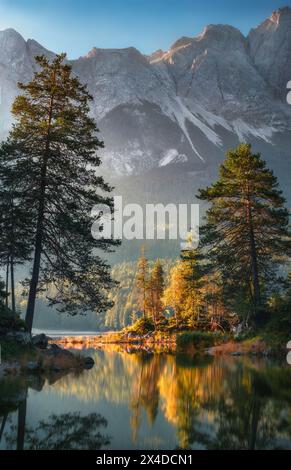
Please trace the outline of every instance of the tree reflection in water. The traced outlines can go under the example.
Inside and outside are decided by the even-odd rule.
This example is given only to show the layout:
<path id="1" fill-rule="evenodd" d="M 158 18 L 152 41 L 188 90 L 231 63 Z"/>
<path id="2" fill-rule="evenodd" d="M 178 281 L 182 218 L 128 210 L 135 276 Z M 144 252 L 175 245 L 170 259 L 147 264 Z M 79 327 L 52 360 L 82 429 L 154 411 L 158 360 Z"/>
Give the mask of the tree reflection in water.
<path id="1" fill-rule="evenodd" d="M 170 448 L 177 447 L 183 449 L 260 449 L 291 448 L 291 375 L 288 366 L 254 358 L 225 358 L 197 357 L 162 353 L 158 354 L 109 349 L 111 350 L 94 353 L 95 368 L 84 374 L 52 377 L 46 382 L 45 389 L 49 395 L 51 389 L 54 397 L 70 397 L 72 404 L 71 413 L 56 415 L 53 409 L 49 418 L 41 420 L 32 430 L 30 425 L 25 427 L 27 385 L 17 384 L 19 379 L 11 379 L 4 387 L 0 382 L 0 436 L 10 439 L 9 446 L 14 448 L 45 449 L 94 449 L 122 445 L 129 449 L 140 448 Z M 18 422 L 6 437 L 9 418 L 18 409 Z M 94 413 L 82 417 L 81 403 L 92 407 L 92 411 L 99 410 L 102 415 Z M 39 379 L 35 379 L 36 383 L 29 383 L 29 387 L 41 391 L 45 384 Z M 104 431 L 107 426 L 106 417 L 115 416 L 109 420 L 111 440 Z"/>
<path id="2" fill-rule="evenodd" d="M 96 413 L 92 413 L 83 416 L 79 413 L 66 413 L 58 415 L 53 414 L 49 416 L 47 420 L 41 420 L 35 428 L 27 427 L 26 420 L 28 387 L 41 392 L 46 380 L 40 376 L 32 376 L 27 381 L 24 377 L 1 381 L 0 406 L 0 416 L 2 420 L 0 428 L 0 442 L 5 434 L 6 447 L 10 449 L 25 450 L 67 450 L 80 449 L 97 450 L 110 444 L 110 437 L 100 432 L 100 428 L 106 428 L 108 423 L 104 417 Z M 17 425 L 11 424 L 9 429 L 4 435 L 4 430 L 7 425 L 9 414 L 17 411 Z M 47 379 L 50 384 L 54 383 L 66 374 L 63 373 L 59 374 L 50 375 Z"/>
<path id="3" fill-rule="evenodd" d="M 92 413 L 82 417 L 79 413 L 68 413 L 59 415 L 52 415 L 46 420 L 40 422 L 34 429 L 29 428 L 25 428 L 25 420 L 18 420 L 18 427 L 12 426 L 10 435 L 6 436 L 6 440 L 12 448 L 15 447 L 15 435 L 17 431 L 17 449 L 38 450 L 72 450 L 77 449 L 97 450 L 104 446 L 110 445 L 110 438 L 100 433 L 99 428 L 107 426 L 107 422 L 100 414 Z"/>
<path id="4" fill-rule="evenodd" d="M 188 356 L 138 355 L 138 369 L 131 390 L 130 402 L 132 411 L 131 422 L 133 442 L 137 440 L 138 430 L 141 425 L 141 408 L 145 409 L 150 425 L 154 424 L 160 406 L 167 420 L 175 426 L 179 447 L 184 449 L 191 448 L 218 449 L 264 449 L 291 446 L 291 379 L 289 370 L 285 367 L 268 366 L 267 362 L 262 366 L 262 361 L 254 361 L 247 359 L 242 362 L 225 358 L 221 359 L 202 358 L 194 359 Z"/>
<path id="5" fill-rule="evenodd" d="M 166 360 L 164 356 L 152 354 L 144 354 L 142 353 L 137 355 L 138 370 L 137 377 L 133 384 L 130 402 L 132 411 L 131 421 L 132 435 L 133 442 L 136 442 L 141 418 L 141 406 L 145 409 L 148 419 L 149 424 L 152 426 L 156 419 L 158 411 L 160 395 L 159 391 L 158 382 Z"/>
<path id="6" fill-rule="evenodd" d="M 255 360 L 252 366 L 243 365 L 239 362 L 233 362 L 224 359 L 214 361 L 211 366 L 197 367 L 193 370 L 179 367 L 175 372 L 175 378 L 172 383 L 171 398 L 165 398 L 167 417 L 175 424 L 180 448 L 229 449 L 263 449 L 291 447 L 291 419 L 291 395 L 287 398 L 287 390 L 291 391 L 291 382 L 290 371 L 285 367 L 265 367 L 261 370 L 257 370 Z M 170 382 L 163 388 L 169 392 Z M 284 388 L 281 387 L 283 378 Z"/>

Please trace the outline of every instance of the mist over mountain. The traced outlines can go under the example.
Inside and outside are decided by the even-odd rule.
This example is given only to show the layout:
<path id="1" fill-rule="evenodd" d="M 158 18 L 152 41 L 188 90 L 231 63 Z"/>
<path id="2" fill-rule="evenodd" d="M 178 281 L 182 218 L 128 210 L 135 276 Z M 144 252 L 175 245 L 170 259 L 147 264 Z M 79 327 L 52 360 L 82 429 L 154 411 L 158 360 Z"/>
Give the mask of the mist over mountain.
<path id="1" fill-rule="evenodd" d="M 125 49 L 100 49 L 95 47 L 86 55 L 70 62 L 74 71 L 88 87 L 94 98 L 92 112 L 97 122 L 106 145 L 103 155 L 104 166 L 114 175 L 140 175 L 157 168 L 173 167 L 174 171 L 179 167 L 186 171 L 208 171 L 222 159 L 225 149 L 241 140 L 251 141 L 260 149 L 267 149 L 272 158 L 288 159 L 288 137 L 291 127 L 291 109 L 286 102 L 286 84 L 291 78 L 291 9 L 287 7 L 278 10 L 260 25 L 250 31 L 245 38 L 238 29 L 228 25 L 208 25 L 200 35 L 192 38 L 184 37 L 178 40 L 166 51 L 158 50 L 150 56 L 145 56 L 133 47 Z M 1 98 L 0 131 L 1 137 L 7 135 L 12 122 L 10 112 L 11 103 L 18 92 L 16 82 L 29 80 L 34 70 L 34 56 L 40 54 L 55 55 L 33 40 L 25 41 L 20 34 L 11 29 L 0 32 L 0 76 Z"/>

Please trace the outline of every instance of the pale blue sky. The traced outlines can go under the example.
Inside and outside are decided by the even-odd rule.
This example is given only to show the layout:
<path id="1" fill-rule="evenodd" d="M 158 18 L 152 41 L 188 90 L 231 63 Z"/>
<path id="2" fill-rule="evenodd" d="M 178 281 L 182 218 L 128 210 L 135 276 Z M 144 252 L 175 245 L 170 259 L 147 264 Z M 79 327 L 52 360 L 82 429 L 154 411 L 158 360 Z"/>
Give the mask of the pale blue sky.
<path id="1" fill-rule="evenodd" d="M 58 52 L 65 51 L 71 59 L 86 54 L 93 46 L 100 47 L 124 47 L 133 46 L 145 53 L 150 53 L 159 48 L 167 50 L 172 43 L 181 36 L 193 36 L 199 33 L 207 23 L 227 23 L 237 27 L 247 34 L 250 28 L 255 26 L 269 16 L 273 10 L 286 5 L 291 6 L 291 1 L 281 0 L 247 0 L 242 1 L 223 0 L 104 0 L 0 0 L 0 30 L 11 27 L 20 32 L 26 38 L 33 38 L 49 49 Z"/>

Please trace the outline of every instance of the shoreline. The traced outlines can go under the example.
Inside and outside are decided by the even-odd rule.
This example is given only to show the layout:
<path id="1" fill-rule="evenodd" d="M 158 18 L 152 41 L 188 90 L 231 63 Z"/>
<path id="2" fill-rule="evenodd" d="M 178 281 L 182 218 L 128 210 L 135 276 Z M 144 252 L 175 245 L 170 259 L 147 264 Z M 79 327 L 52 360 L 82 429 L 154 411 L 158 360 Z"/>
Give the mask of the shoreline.
<path id="1" fill-rule="evenodd" d="M 31 338 L 29 342 L 24 343 L 20 343 L 15 339 L 10 339 L 2 338 L 1 347 L 3 356 L 0 365 L 0 379 L 6 375 L 29 374 L 44 374 L 51 371 L 55 372 L 66 371 L 73 371 L 89 369 L 94 366 L 94 360 L 90 357 L 85 357 L 75 352 L 70 351 L 67 349 L 59 346 L 55 341 L 43 334 L 41 334 Z"/>
<path id="2" fill-rule="evenodd" d="M 33 328 L 32 333 L 33 336 L 44 334 L 48 337 L 51 338 L 75 337 L 83 336 L 89 337 L 103 335 L 107 334 L 114 333 L 113 331 L 104 332 L 98 331 L 87 331 L 81 332 L 83 331 L 65 330 L 59 330 L 45 329 Z"/>
<path id="3" fill-rule="evenodd" d="M 162 335 L 149 334 L 141 336 L 136 336 L 122 332 L 118 332 L 88 336 L 84 335 L 74 336 L 67 336 L 59 338 L 54 342 L 65 349 L 74 349 L 78 350 L 87 349 L 103 349 L 107 346 L 113 345 L 123 347 L 130 350 L 145 350 L 149 352 L 170 352 L 174 353 L 185 352 L 183 353 L 217 356 L 259 356 L 263 357 L 280 356 L 282 352 L 274 349 L 264 340 L 260 336 L 256 336 L 243 340 L 239 340 L 232 337 L 225 338 L 213 335 L 186 331 Z"/>
<path id="4" fill-rule="evenodd" d="M 31 343 L 23 346 L 10 339 L 3 345 L 8 353 L 0 365 L 0 378 L 6 375 L 29 374 L 42 374 L 48 371 L 68 371 L 88 369 L 94 366 L 94 360 L 90 357 L 86 357 L 81 351 L 92 350 L 104 350 L 125 352 L 130 354 L 144 352 L 148 354 L 160 353 L 171 354 L 187 354 L 191 356 L 210 356 L 214 357 L 221 356 L 254 356 L 264 358 L 279 358 L 285 356 L 285 349 L 273 347 L 260 336 L 255 336 L 244 339 L 213 332 L 202 332 L 194 330 L 183 330 L 179 331 L 158 331 L 139 335 L 128 331 L 106 332 L 91 334 L 77 332 L 73 335 L 67 335 L 63 332 L 57 332 L 55 337 L 48 337 L 43 333 L 32 338 Z M 40 339 L 38 345 L 33 344 L 36 338 Z"/>
<path id="5" fill-rule="evenodd" d="M 55 340 L 56 344 L 64 348 L 70 350 L 75 349 L 79 350 L 86 349 L 102 349 L 109 345 L 123 346 L 128 349 L 143 350 L 159 350 L 175 352 L 176 350 L 176 335 L 168 336 L 162 339 L 157 339 L 149 336 L 147 337 L 130 337 L 125 335 L 120 332 L 107 332 L 109 333 L 92 336 L 86 336 L 86 335 L 63 337 Z"/>

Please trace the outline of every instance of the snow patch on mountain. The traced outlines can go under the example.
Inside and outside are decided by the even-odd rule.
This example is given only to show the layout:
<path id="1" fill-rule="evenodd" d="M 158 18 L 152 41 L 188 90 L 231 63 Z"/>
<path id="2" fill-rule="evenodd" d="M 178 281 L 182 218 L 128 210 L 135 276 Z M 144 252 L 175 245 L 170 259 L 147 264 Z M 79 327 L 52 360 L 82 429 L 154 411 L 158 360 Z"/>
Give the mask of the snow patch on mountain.
<path id="1" fill-rule="evenodd" d="M 188 160 L 187 156 L 183 154 L 179 154 L 178 150 L 176 149 L 169 149 L 165 154 L 165 155 L 159 162 L 159 167 L 168 166 L 166 165 L 177 163 L 184 163 L 188 161 Z"/>
<path id="2" fill-rule="evenodd" d="M 272 127 L 265 126 L 265 127 L 258 128 L 254 128 L 254 127 L 248 124 L 241 119 L 236 120 L 232 122 L 233 129 L 238 136 L 240 141 L 242 141 L 246 138 L 250 136 L 254 136 L 255 137 L 263 140 L 268 143 L 271 143 L 271 140 L 273 135 L 276 131 L 276 129 Z"/>

